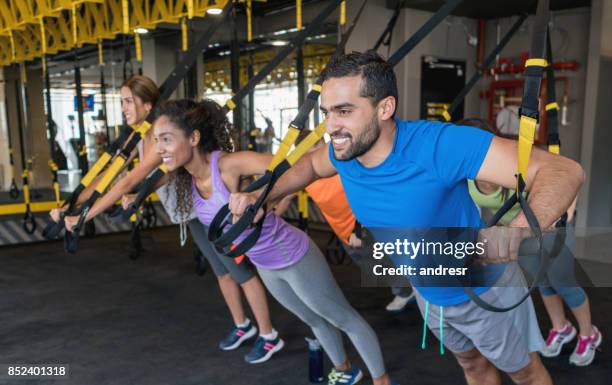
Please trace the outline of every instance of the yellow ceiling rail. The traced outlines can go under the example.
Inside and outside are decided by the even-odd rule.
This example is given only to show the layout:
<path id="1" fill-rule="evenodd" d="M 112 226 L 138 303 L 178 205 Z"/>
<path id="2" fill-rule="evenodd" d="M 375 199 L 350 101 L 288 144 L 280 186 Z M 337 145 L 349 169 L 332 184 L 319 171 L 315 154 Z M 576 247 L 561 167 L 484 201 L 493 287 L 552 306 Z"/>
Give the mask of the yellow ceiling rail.
<path id="1" fill-rule="evenodd" d="M 0 66 L 38 59 L 46 55 L 50 55 L 80 47 L 86 44 L 97 44 L 102 39 L 114 39 L 121 33 L 134 34 L 134 29 L 140 27 L 153 30 L 161 23 L 170 23 L 179 24 L 183 18 L 204 17 L 210 7 L 209 0 L 0 0 Z M 216 0 L 216 7 L 224 7 L 228 0 Z"/>

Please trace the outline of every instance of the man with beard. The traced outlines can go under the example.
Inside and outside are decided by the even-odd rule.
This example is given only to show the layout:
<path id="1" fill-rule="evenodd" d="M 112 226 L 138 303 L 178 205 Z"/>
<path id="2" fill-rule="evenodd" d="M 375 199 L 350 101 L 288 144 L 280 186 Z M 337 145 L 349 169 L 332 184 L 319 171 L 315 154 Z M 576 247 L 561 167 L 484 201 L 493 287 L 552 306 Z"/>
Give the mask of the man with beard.
<path id="1" fill-rule="evenodd" d="M 501 138 L 471 127 L 428 121 L 406 121 L 395 118 L 398 95 L 395 75 L 391 67 L 374 52 L 348 54 L 330 61 L 322 74 L 321 108 L 332 143 L 303 157 L 277 182 L 268 199 L 274 200 L 300 190 L 317 179 L 339 174 L 351 207 L 358 221 L 368 228 L 419 228 L 482 227 L 479 213 L 468 192 L 467 179 L 490 182 L 510 188 L 514 188 L 517 159 L 517 141 Z M 500 370 L 507 373 L 516 384 L 552 384 L 551 378 L 536 353 L 544 346 L 530 298 L 512 311 L 500 313 L 486 311 L 470 301 L 463 287 L 415 287 L 419 306 L 429 328 L 454 355 L 463 369 L 468 384 L 501 384 Z M 533 148 L 526 176 L 529 203 L 543 228 L 547 228 L 566 211 L 574 199 L 584 178 L 582 168 L 572 160 Z M 528 224 L 522 212 L 510 223 L 510 237 L 496 236 L 495 228 L 480 230 L 488 231 L 486 253 L 489 260 L 516 260 L 520 241 L 529 236 Z M 259 192 L 233 194 L 230 199 L 230 208 L 235 216 L 241 216 L 247 207 L 255 202 Z M 477 287 L 473 290 L 485 300 L 503 306 L 510 305 L 502 301 L 510 287 Z"/>

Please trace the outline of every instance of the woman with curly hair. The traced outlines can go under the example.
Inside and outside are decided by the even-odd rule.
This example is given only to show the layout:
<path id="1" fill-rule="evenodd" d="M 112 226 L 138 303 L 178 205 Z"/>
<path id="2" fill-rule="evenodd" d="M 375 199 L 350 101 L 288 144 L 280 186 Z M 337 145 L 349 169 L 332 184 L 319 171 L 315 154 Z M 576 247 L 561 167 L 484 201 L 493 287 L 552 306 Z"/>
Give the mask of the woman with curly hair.
<path id="1" fill-rule="evenodd" d="M 234 324 L 226 337 L 220 341 L 219 348 L 223 350 L 233 350 L 238 348 L 241 344 L 257 335 L 257 327 L 247 318 L 242 302 L 241 288 L 245 295 L 259 327 L 260 338 L 277 339 L 277 333 L 272 326 L 265 289 L 251 266 L 244 263 L 237 263 L 219 254 L 209 242 L 207 236 L 207 228 L 189 213 L 183 216 L 177 215 L 175 189 L 170 186 L 162 186 L 156 191 L 166 211 L 173 222 L 188 226 L 196 244 L 209 263 L 217 278 L 220 289 L 231 314 Z M 131 191 L 161 164 L 162 160 L 155 150 L 155 143 L 153 139 L 153 131 L 149 130 L 139 145 L 138 150 L 141 159 L 138 165 L 114 185 L 104 196 L 99 199 L 87 214 L 86 221 L 92 220 L 96 216 L 115 204 L 119 199 L 123 199 L 124 205 L 129 204 Z M 159 96 L 159 90 L 152 80 L 143 76 L 133 76 L 123 83 L 121 89 L 121 107 L 127 123 L 133 126 L 141 124 L 152 110 Z M 266 361 L 276 352 L 280 350 L 280 345 L 274 351 L 264 350 L 257 343 L 252 350 L 244 356 L 247 363 L 260 363 Z M 67 230 L 72 230 L 79 217 L 71 216 L 65 218 Z"/>
<path id="2" fill-rule="evenodd" d="M 384 366 L 381 352 L 376 334 L 364 319 L 349 304 L 335 281 L 321 252 L 307 235 L 272 213 L 268 213 L 264 220 L 261 235 L 256 244 L 248 251 L 248 257 L 256 267 L 267 288 L 280 303 L 309 325 L 335 366 L 329 376 L 329 384 L 354 384 L 363 377 L 361 370 L 348 362 L 339 328 L 347 334 L 368 367 L 375 384 L 390 384 Z M 194 211 L 201 222 L 208 226 L 220 208 L 227 203 L 231 192 L 237 192 L 242 178 L 264 173 L 272 155 L 246 151 L 230 153 L 230 124 L 217 103 L 207 100 L 198 103 L 190 100 L 178 100 L 164 103 L 160 106 L 154 126 L 154 132 L 158 153 L 176 181 L 177 196 L 183 198 L 178 201 L 177 210 L 184 215 Z M 244 234 L 236 240 L 241 241 L 248 234 Z"/>

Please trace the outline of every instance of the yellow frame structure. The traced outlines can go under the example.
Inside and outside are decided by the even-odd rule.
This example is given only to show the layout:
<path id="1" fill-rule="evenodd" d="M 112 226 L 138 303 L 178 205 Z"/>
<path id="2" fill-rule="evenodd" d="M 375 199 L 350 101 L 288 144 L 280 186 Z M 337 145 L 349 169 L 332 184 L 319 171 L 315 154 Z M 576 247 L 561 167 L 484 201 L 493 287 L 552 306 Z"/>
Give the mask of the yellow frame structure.
<path id="1" fill-rule="evenodd" d="M 154 29 L 161 23 L 180 23 L 183 18 L 204 17 L 208 9 L 214 7 L 223 8 L 228 0 L 216 0 L 212 7 L 209 0 L 0 0 L 0 66 L 38 59 L 48 54 L 55 54 L 62 51 L 68 51 L 86 44 L 96 44 L 102 39 L 114 39 L 120 34 L 134 34 L 134 28 Z"/>

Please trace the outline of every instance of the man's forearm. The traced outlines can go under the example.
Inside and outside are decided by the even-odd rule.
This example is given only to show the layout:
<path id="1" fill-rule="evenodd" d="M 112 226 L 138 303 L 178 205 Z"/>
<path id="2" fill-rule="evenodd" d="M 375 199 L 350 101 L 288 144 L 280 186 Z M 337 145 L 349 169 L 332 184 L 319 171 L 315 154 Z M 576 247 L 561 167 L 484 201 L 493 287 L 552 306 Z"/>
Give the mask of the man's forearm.
<path id="1" fill-rule="evenodd" d="M 548 228 L 563 215 L 574 201 L 584 179 L 584 173 L 581 167 L 575 162 L 566 158 L 559 158 L 557 162 L 551 164 L 544 167 L 538 171 L 529 190 L 529 197 L 528 201 L 530 206 L 534 212 L 542 229 Z M 522 211 L 512 222 L 512 226 L 521 227 L 528 227 L 528 223 Z"/>
<path id="2" fill-rule="evenodd" d="M 287 171 L 279 179 L 275 184 L 268 197 L 267 202 L 277 202 L 286 196 L 302 190 L 314 181 L 319 178 L 314 169 L 311 158 L 311 154 L 306 154 Z"/>

